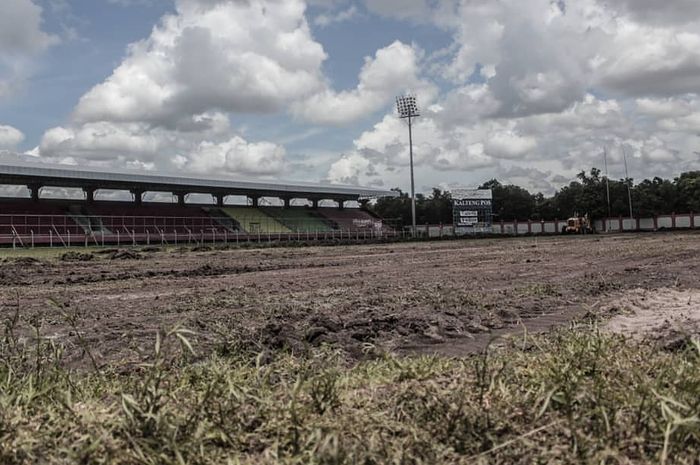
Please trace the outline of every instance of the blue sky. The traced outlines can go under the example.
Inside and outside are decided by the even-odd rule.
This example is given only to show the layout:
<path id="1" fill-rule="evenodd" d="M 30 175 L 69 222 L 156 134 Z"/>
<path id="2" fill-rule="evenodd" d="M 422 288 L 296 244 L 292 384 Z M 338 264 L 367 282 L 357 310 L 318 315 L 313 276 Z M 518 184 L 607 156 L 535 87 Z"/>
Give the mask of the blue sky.
<path id="1" fill-rule="evenodd" d="M 603 1 L 501 0 L 497 2 L 457 0 L 313 0 L 249 0 L 4 0 L 7 4 L 0 27 L 0 107 L 0 151 L 40 162 L 92 164 L 98 166 L 262 178 L 291 179 L 408 187 L 406 129 L 393 112 L 394 95 L 406 92 L 416 93 L 424 113 L 416 125 L 416 157 L 419 189 L 428 191 L 432 186 L 475 185 L 493 177 L 549 193 L 598 162 L 604 146 L 611 152 L 611 176 L 621 170 L 621 150 L 629 150 L 633 177 L 674 176 L 683 170 L 698 169 L 700 122 L 700 6 L 688 0 L 675 0 L 661 4 L 620 0 L 614 7 Z"/>

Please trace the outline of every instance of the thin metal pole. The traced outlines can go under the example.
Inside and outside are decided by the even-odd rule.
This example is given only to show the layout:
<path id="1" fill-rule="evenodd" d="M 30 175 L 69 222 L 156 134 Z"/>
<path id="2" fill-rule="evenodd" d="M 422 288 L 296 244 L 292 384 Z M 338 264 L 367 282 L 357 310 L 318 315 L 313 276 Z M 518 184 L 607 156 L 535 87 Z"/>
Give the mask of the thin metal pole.
<path id="1" fill-rule="evenodd" d="M 416 208 L 415 195 L 414 172 L 413 158 L 412 139 L 412 117 L 410 112 L 408 116 L 409 138 L 410 169 L 411 181 L 411 200 L 412 222 L 412 233 L 415 238 L 416 235 Z"/>
<path id="2" fill-rule="evenodd" d="M 626 151 L 624 146 L 622 146 L 623 157 L 625 169 L 626 185 L 627 183 L 629 209 L 630 219 L 633 219 L 633 212 L 631 192 L 631 181 L 629 177 L 628 170 L 626 155 Z"/>
<path id="3" fill-rule="evenodd" d="M 606 182 L 606 187 L 607 207 L 608 213 L 606 221 L 606 225 L 605 230 L 608 231 L 608 221 L 611 216 L 610 192 L 609 185 L 608 167 L 607 160 L 607 149 L 604 145 L 604 163 Z"/>

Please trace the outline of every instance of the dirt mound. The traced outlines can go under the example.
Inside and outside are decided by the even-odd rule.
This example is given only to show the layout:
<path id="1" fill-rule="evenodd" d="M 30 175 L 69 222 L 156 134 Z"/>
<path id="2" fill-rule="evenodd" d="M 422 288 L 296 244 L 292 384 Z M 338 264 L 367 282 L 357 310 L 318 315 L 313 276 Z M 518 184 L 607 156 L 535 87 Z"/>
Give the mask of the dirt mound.
<path id="1" fill-rule="evenodd" d="M 635 289 L 627 292 L 609 304 L 603 307 L 603 312 L 614 316 L 605 324 L 604 329 L 610 332 L 629 335 L 635 338 L 656 340 L 663 346 L 669 349 L 676 349 L 684 345 L 689 338 L 700 333 L 700 289 L 691 289 L 660 288 L 651 290 L 641 289 Z"/>
<path id="2" fill-rule="evenodd" d="M 65 344 L 65 355 L 77 365 L 89 365 L 72 328 L 46 305 L 47 300 L 59 298 L 81 312 L 80 333 L 89 334 L 91 347 L 98 347 L 104 363 L 120 363 L 152 350 L 155 330 L 179 325 L 196 331 L 201 355 L 213 350 L 219 353 L 290 351 L 296 353 L 327 344 L 351 359 L 362 359 L 367 353 L 440 354 L 458 356 L 481 351 L 496 338 L 518 337 L 567 325 L 590 309 L 593 318 L 616 325 L 625 322 L 614 318 L 649 316 L 660 320 L 643 334 L 664 334 L 663 347 L 676 351 L 688 344 L 682 333 L 690 323 L 658 315 L 657 307 L 672 307 L 684 315 L 700 301 L 689 289 L 700 289 L 700 263 L 697 259 L 700 234 L 660 235 L 625 236 L 625 243 L 615 237 L 553 238 L 528 239 L 484 240 L 336 247 L 235 249 L 218 252 L 190 253 L 187 247 L 152 253 L 126 246 L 95 249 L 93 262 L 30 259 L 13 260 L 0 266 L 0 320 L 6 319 L 20 298 L 23 316 L 42 316 L 42 333 Z M 23 322 L 21 337 L 32 337 L 33 327 Z M 609 305 L 605 314 L 597 314 L 601 303 Z M 665 300 L 663 305 L 653 300 L 661 295 Z"/>
<path id="3" fill-rule="evenodd" d="M 143 256 L 137 252 L 130 250 L 118 250 L 110 254 L 109 257 L 112 260 L 139 260 L 143 258 Z"/>
<path id="4" fill-rule="evenodd" d="M 2 263 L 18 265 L 39 265 L 43 263 L 41 260 L 31 257 L 8 257 L 4 259 L 3 258 Z"/>
<path id="5" fill-rule="evenodd" d="M 91 253 L 86 253 L 71 251 L 63 253 L 59 256 L 59 260 L 64 261 L 92 261 L 96 256 Z"/>

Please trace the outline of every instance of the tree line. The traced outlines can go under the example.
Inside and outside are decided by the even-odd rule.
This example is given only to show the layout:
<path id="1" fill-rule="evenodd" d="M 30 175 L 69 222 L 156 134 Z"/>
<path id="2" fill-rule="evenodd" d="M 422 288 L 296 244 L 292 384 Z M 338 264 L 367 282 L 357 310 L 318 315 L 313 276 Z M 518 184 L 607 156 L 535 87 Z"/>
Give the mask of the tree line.
<path id="1" fill-rule="evenodd" d="M 533 194 L 520 186 L 502 183 L 495 179 L 483 183 L 479 188 L 492 189 L 494 221 L 567 219 L 572 216 L 588 214 L 591 219 L 608 217 L 630 216 L 628 197 L 631 193 L 633 217 L 645 217 L 675 213 L 700 212 L 700 171 L 686 172 L 672 180 L 655 177 L 635 184 L 633 179 L 608 180 L 598 168 L 592 168 L 589 172 L 581 171 L 575 180 L 549 197 L 541 193 Z M 453 224 L 451 192 L 435 188 L 430 195 L 416 194 L 416 215 L 418 224 Z M 392 189 L 400 194 L 396 198 L 381 198 L 371 207 L 376 214 L 390 221 L 405 225 L 411 225 L 411 206 L 410 195 L 398 189 Z M 607 183 L 610 191 L 610 205 L 607 204 Z"/>

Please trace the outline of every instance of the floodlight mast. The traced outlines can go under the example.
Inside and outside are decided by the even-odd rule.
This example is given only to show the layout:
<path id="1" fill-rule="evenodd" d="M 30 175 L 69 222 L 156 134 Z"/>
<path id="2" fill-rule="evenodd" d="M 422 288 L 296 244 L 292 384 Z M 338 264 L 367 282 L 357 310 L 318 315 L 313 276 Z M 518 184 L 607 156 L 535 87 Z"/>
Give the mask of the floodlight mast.
<path id="1" fill-rule="evenodd" d="M 412 136 L 412 118 L 420 116 L 419 113 L 416 101 L 416 97 L 411 95 L 410 95 L 396 97 L 397 109 L 399 114 L 399 118 L 408 120 L 409 138 L 410 173 L 411 181 L 411 201 L 412 223 L 412 235 L 416 237 L 416 210 L 415 193 L 414 172 L 413 159 Z"/>

